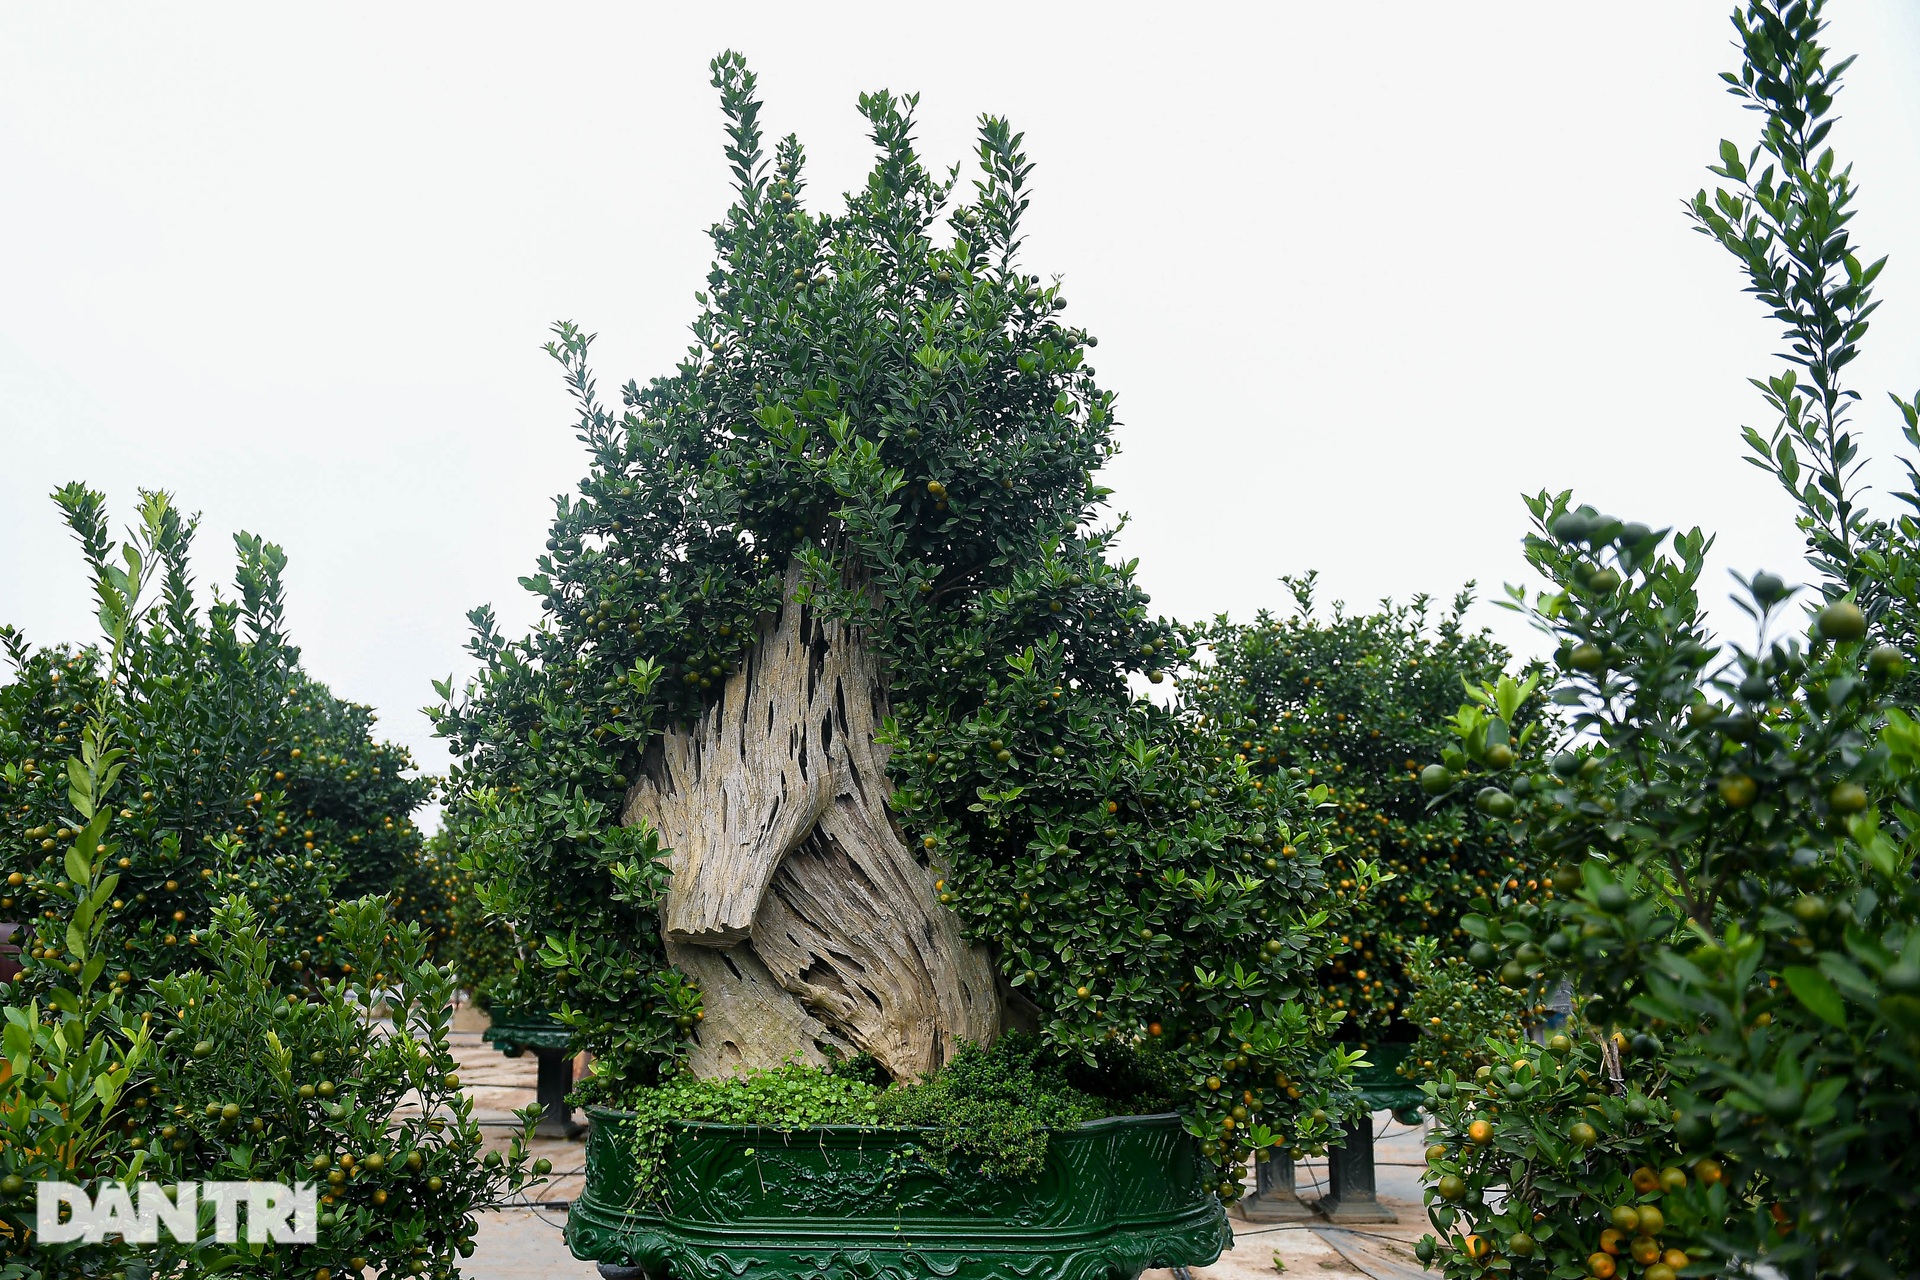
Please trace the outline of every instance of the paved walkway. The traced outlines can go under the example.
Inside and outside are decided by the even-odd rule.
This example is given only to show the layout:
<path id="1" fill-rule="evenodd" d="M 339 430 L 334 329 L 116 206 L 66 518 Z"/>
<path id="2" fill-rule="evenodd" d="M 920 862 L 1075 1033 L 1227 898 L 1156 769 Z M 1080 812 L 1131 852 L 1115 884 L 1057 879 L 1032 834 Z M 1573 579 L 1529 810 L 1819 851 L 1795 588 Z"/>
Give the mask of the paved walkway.
<path id="1" fill-rule="evenodd" d="M 1412 1280 L 1422 1274 L 1411 1247 L 1428 1229 L 1420 1203 L 1418 1173 L 1424 1163 L 1421 1131 L 1393 1123 L 1384 1111 L 1377 1115 L 1376 1171 L 1381 1200 L 1401 1219 L 1397 1223 L 1359 1228 L 1337 1228 L 1318 1220 L 1304 1224 L 1260 1225 L 1235 1221 L 1235 1246 L 1211 1267 L 1192 1269 L 1192 1280 L 1275 1280 L 1277 1259 L 1285 1273 L 1335 1280 Z M 554 1162 L 551 1180 L 531 1195 L 529 1205 L 482 1214 L 475 1255 L 463 1267 L 474 1280 L 597 1280 L 595 1265 L 572 1258 L 562 1240 L 567 1204 L 579 1193 L 583 1179 L 584 1142 L 537 1139 L 533 1152 Z M 455 1020 L 454 1047 L 464 1088 L 472 1097 L 490 1146 L 505 1148 L 515 1123 L 511 1111 L 534 1102 L 536 1061 L 531 1053 L 511 1060 L 480 1040 L 485 1016 L 463 1009 Z M 1325 1188 L 1327 1175 L 1323 1160 L 1300 1164 L 1295 1177 L 1301 1198 L 1310 1202 Z M 1173 1280 L 1169 1271 L 1152 1271 L 1147 1280 Z"/>
<path id="2" fill-rule="evenodd" d="M 474 1256 L 463 1264 L 464 1274 L 479 1280 L 597 1280 L 596 1267 L 573 1258 L 561 1239 L 568 1205 L 579 1193 L 584 1177 L 584 1140 L 535 1139 L 530 1149 L 553 1163 L 550 1179 L 526 1197 L 527 1205 L 481 1214 Z M 518 1126 L 512 1112 L 535 1102 L 537 1061 L 531 1051 L 511 1060 L 480 1038 L 487 1024 L 486 1016 L 469 1006 L 457 1010 L 451 1039 L 464 1090 L 471 1098 L 488 1147 L 505 1150 Z"/>
<path id="3" fill-rule="evenodd" d="M 1273 1280 L 1277 1273 L 1341 1280 L 1415 1280 L 1426 1275 L 1413 1254 L 1413 1244 L 1430 1230 L 1422 1207 L 1419 1174 L 1425 1163 L 1423 1130 L 1394 1123 L 1385 1110 L 1374 1116 L 1376 1181 L 1380 1201 L 1398 1216 L 1398 1222 L 1341 1228 L 1319 1219 L 1297 1224 L 1252 1224 L 1230 1215 L 1235 1235 L 1235 1245 L 1212 1266 L 1190 1270 L 1195 1280 Z M 1301 1200 L 1311 1203 L 1326 1191 L 1328 1175 L 1324 1159 L 1296 1165 L 1296 1187 Z M 1172 1280 L 1169 1271 L 1149 1271 L 1148 1280 Z"/>

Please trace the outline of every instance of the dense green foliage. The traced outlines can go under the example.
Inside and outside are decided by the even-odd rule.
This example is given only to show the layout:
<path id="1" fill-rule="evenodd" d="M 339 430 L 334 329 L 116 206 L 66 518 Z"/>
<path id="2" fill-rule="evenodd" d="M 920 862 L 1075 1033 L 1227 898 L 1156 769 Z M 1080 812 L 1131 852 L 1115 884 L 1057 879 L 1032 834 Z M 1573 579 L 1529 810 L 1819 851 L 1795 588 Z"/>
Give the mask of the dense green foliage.
<path id="1" fill-rule="evenodd" d="M 240 561 L 235 596 L 202 612 L 195 602 L 189 560 L 194 523 L 164 504 L 151 551 L 162 595 L 125 646 L 121 694 L 107 703 L 115 739 L 128 754 L 128 782 L 118 823 L 120 906 L 115 907 L 114 970 L 132 983 L 197 964 L 216 903 L 229 896 L 245 896 L 262 916 L 279 964 L 310 979 L 339 959 L 327 937 L 327 904 L 336 897 L 389 892 L 415 868 L 420 840 L 410 816 L 430 792 L 402 748 L 374 740 L 368 709 L 338 699 L 302 672 L 283 628 L 285 557 L 279 548 L 244 534 L 235 539 Z M 0 917 L 44 922 L 58 907 L 64 853 L 78 829 L 64 820 L 66 795 L 59 772 L 103 677 L 94 650 L 32 649 L 16 631 L 0 631 L 16 675 L 0 692 Z M 55 495 L 96 578 L 113 568 L 102 496 L 72 484 Z M 59 932 L 43 930 L 28 947 L 59 961 Z"/>
<path id="2" fill-rule="evenodd" d="M 444 826 L 424 843 L 421 855 L 417 906 L 410 902 L 402 906 L 403 913 L 432 925 L 440 944 L 435 955 L 454 969 L 459 987 L 482 1009 L 493 1008 L 522 959 L 510 926 L 484 907 L 479 884 L 454 843 L 451 832 Z"/>
<path id="3" fill-rule="evenodd" d="M 242 538 L 242 605 L 216 604 L 202 627 L 185 570 L 186 525 L 163 494 L 146 494 L 133 540 L 116 547 L 106 535 L 99 498 L 75 487 L 60 494 L 90 561 L 107 649 L 85 657 L 13 651 L 30 677 L 6 688 L 10 751 L 32 741 L 38 755 L 8 757 L 8 785 L 19 788 L 28 870 L 9 873 L 8 889 L 34 908 L 23 976 L 9 987 L 0 1096 L 0 1268 L 9 1276 L 109 1274 L 128 1246 L 45 1246 L 31 1240 L 31 1180 L 328 1179 L 319 1242 L 238 1254 L 214 1241 L 140 1250 L 149 1275 L 305 1276 L 379 1266 L 387 1274 L 455 1275 L 457 1254 L 470 1251 L 474 1215 L 526 1181 L 523 1135 L 508 1159 L 482 1155 L 470 1104 L 459 1092 L 447 1035 L 453 975 L 430 961 L 427 929 L 392 919 L 383 898 L 328 901 L 353 853 L 405 848 L 405 811 L 384 832 L 354 831 L 364 805 L 419 796 L 419 783 L 383 781 L 405 756 L 368 745 L 364 774 L 312 716 L 319 693 L 300 679 L 279 630 L 278 551 Z M 335 724 L 363 734 L 366 717 L 351 708 Z M 289 790 L 314 810 L 287 820 Z M 295 740 L 273 733 L 289 723 L 313 729 Z M 88 700 L 76 702 L 67 681 L 85 686 Z"/>
<path id="4" fill-rule="evenodd" d="M 919 1128 L 918 1161 L 1019 1180 L 1040 1172 L 1052 1134 L 1101 1115 L 1181 1108 L 1229 1201 L 1249 1154 L 1316 1152 L 1353 1100 L 1342 1042 L 1410 1038 L 1434 1123 L 1422 1258 L 1450 1275 L 1673 1280 L 1684 1270 L 1900 1278 L 1920 1268 L 1920 677 L 1920 455 L 1905 457 L 1907 510 L 1877 517 L 1862 503 L 1848 368 L 1866 334 L 1881 266 L 1855 255 L 1852 176 L 1827 146 L 1843 62 L 1829 64 L 1819 0 L 1750 0 L 1734 19 L 1745 63 L 1727 84 L 1764 122 L 1755 148 L 1720 145 L 1720 189 L 1688 206 L 1787 334 L 1787 369 L 1755 383 L 1778 422 L 1746 447 L 1792 498 L 1816 581 L 1741 580 L 1750 641 L 1712 635 L 1699 596 L 1708 543 L 1539 493 L 1524 553 L 1547 587 L 1509 600 L 1553 640 L 1553 666 L 1514 674 L 1502 648 L 1427 603 L 1315 618 L 1312 577 L 1291 580 L 1296 613 L 1183 628 L 1153 615 L 1093 476 L 1114 457 L 1114 408 L 1060 292 L 1018 262 L 1031 167 L 1005 120 L 983 118 L 970 201 L 915 153 L 912 97 L 862 96 L 879 161 L 839 214 L 806 209 L 802 148 L 790 137 L 764 155 L 754 79 L 735 54 L 715 60 L 736 187 L 684 361 L 608 407 L 589 370 L 590 335 L 563 323 L 549 348 L 574 395 L 589 474 L 557 510 L 529 588 L 546 614 L 519 640 L 474 610 L 476 676 L 433 711 L 456 757 L 445 835 L 426 845 L 410 818 L 431 792 L 370 716 L 305 675 L 286 635 L 280 549 L 242 534 L 235 597 L 200 609 L 188 565 L 194 523 L 149 493 L 130 544 L 111 539 L 101 497 L 76 484 L 56 495 L 94 576 L 105 647 L 37 649 L 0 628 L 16 676 L 0 689 L 0 917 L 28 925 L 0 1046 L 0 1278 L 113 1273 L 116 1246 L 30 1243 L 31 1180 L 258 1178 L 324 1183 L 320 1241 L 243 1257 L 212 1243 L 150 1252 L 151 1275 L 455 1275 L 475 1214 L 543 1171 L 523 1150 L 486 1157 L 448 1045 L 455 984 L 489 1004 L 556 1011 L 598 1061 L 579 1099 L 633 1108 L 639 1186 L 658 1190 L 674 1121 Z M 988 948 L 1025 1032 L 962 1048 L 928 1080 L 890 1081 L 870 1058 L 699 1081 L 683 1069 L 702 994 L 668 964 L 659 929 L 669 850 L 620 810 L 649 746 L 710 708 L 796 580 L 805 607 L 852 625 L 884 660 L 892 815 L 970 940 Z M 1557 1035 L 1540 1024 L 1550 992 L 1570 989 L 1577 1012 Z M 1162 707 L 1136 689 L 1173 675 L 1179 697 Z M 1920 452 L 1920 400 L 1893 401 Z"/>
<path id="5" fill-rule="evenodd" d="M 986 1048 L 968 1045 L 927 1081 L 895 1085 L 869 1057 L 853 1058 L 828 1073 L 798 1064 L 711 1080 L 680 1074 L 654 1087 L 633 1091 L 625 1101 L 636 1114 L 631 1127 L 637 1184 L 647 1196 L 658 1190 L 674 1121 L 701 1121 L 758 1126 L 784 1132 L 822 1125 L 925 1129 L 925 1142 L 917 1156 L 942 1169 L 956 1163 L 991 1177 L 1031 1181 L 1043 1168 L 1050 1134 L 1110 1115 L 1156 1113 L 1176 1105 L 1183 1086 L 1169 1074 L 1169 1054 L 1104 1046 L 1091 1064 L 1052 1053 L 1037 1037 L 1015 1033 Z"/>
<path id="6" fill-rule="evenodd" d="M 497 1202 L 508 1180 L 517 1184 L 525 1175 L 524 1139 L 516 1140 L 508 1161 L 486 1160 L 470 1097 L 461 1092 L 449 1041 L 453 973 L 433 963 L 420 925 L 391 925 L 378 898 L 339 903 L 332 918 L 354 975 L 338 983 L 324 978 L 318 998 L 303 999 L 275 985 L 270 949 L 250 906 L 239 900 L 219 908 L 209 943 L 211 966 L 160 980 L 154 1026 L 166 1048 L 134 1100 L 134 1140 L 148 1143 L 150 1167 L 176 1178 L 311 1180 L 322 1185 L 317 1243 L 284 1249 L 266 1274 L 305 1275 L 324 1265 L 340 1273 L 376 1265 L 389 1274 L 450 1274 L 458 1256 L 471 1253 L 476 1211 Z"/>
<path id="7" fill-rule="evenodd" d="M 1545 1047 L 1524 1039 L 1486 1041 L 1480 1051 L 1491 1060 L 1465 1076 L 1446 1070 L 1424 1088 L 1434 1121 L 1429 1137 L 1426 1202 L 1440 1237 L 1427 1236 L 1417 1248 L 1423 1261 L 1438 1261 L 1451 1280 L 1508 1272 L 1573 1277 L 1586 1273 L 1601 1279 L 1636 1271 L 1647 1280 L 1670 1280 L 1693 1260 L 1703 1224 L 1724 1221 L 1729 1203 L 1721 1169 L 1706 1159 L 1684 1165 L 1673 1135 L 1666 1074 L 1659 1063 L 1621 1056 L 1588 1038 L 1556 1034 Z"/>
<path id="8" fill-rule="evenodd" d="M 1190 643 L 1204 646 L 1212 660 L 1180 678 L 1181 699 L 1206 725 L 1213 754 L 1271 782 L 1289 775 L 1326 786 L 1336 822 L 1326 869 L 1331 893 L 1350 921 L 1342 950 L 1318 977 L 1335 1008 L 1348 1012 L 1344 1035 L 1410 1039 L 1408 949 L 1421 936 L 1462 941 L 1459 918 L 1499 897 L 1536 898 L 1542 891 L 1537 872 L 1507 822 L 1478 812 L 1465 792 L 1431 800 L 1420 784 L 1419 768 L 1456 747 L 1449 726 L 1463 688 L 1495 683 L 1507 671 L 1510 656 L 1484 631 L 1469 631 L 1462 618 L 1472 596 L 1463 591 L 1436 623 L 1423 596 L 1409 607 L 1386 604 L 1376 613 L 1349 615 L 1338 605 L 1326 621 L 1314 617 L 1315 575 L 1283 579 L 1295 596 L 1296 612 L 1282 620 L 1262 611 L 1250 626 L 1219 619 L 1190 633 Z M 1514 747 L 1540 714 L 1531 698 L 1519 709 Z M 1361 861 L 1392 878 L 1371 888 Z"/>
<path id="9" fill-rule="evenodd" d="M 275 769 L 274 783 L 286 785 L 286 812 L 301 819 L 284 824 L 318 845 L 331 844 L 340 849 L 343 877 L 338 896 L 394 895 L 396 909 L 411 920 L 434 906 L 422 893 L 431 877 L 422 864 L 422 837 L 411 816 L 432 797 L 432 782 L 414 775 L 412 758 L 404 747 L 374 738 L 372 709 L 334 697 L 325 687 L 303 675 L 295 682 L 285 734 L 290 764 Z"/>
<path id="10" fill-rule="evenodd" d="M 988 944 L 1055 1050 L 1085 1054 L 1111 1040 L 1163 1034 L 1177 1042 L 1210 1146 L 1224 1158 L 1245 1146 L 1249 1108 L 1270 1107 L 1306 1145 L 1323 1137 L 1342 1060 L 1320 1051 L 1330 1022 L 1310 983 L 1332 943 L 1320 896 L 1322 837 L 1294 779 L 1258 776 L 1204 748 L 1192 723 L 1131 693 L 1130 678 L 1159 679 L 1186 656 L 1173 626 L 1156 618 L 1098 516 L 1107 493 L 1091 477 L 1113 455 L 1113 397 L 1095 383 L 1088 335 L 1059 321 L 1064 295 L 1016 266 L 1030 166 L 1004 120 L 982 120 L 975 200 L 959 207 L 913 151 L 913 101 L 878 92 L 860 99 L 881 158 L 841 215 L 803 208 L 803 153 L 791 138 L 764 157 L 752 76 L 729 54 L 715 61 L 739 197 L 713 235 L 717 257 L 693 327 L 698 342 L 673 374 L 624 388 L 619 411 L 602 405 L 587 366 L 588 336 L 565 324 L 550 350 L 568 372 L 592 464 L 576 498 L 562 497 L 532 588 L 548 612 L 530 637 L 503 639 L 486 609 L 474 613 L 480 675 L 438 717 L 455 755 L 454 827 L 497 907 L 541 952 L 559 1004 L 619 1087 L 640 1088 L 672 1073 L 694 994 L 674 984 L 658 942 L 658 841 L 617 821 L 622 792 L 657 728 L 698 716 L 745 654 L 795 564 L 811 606 L 858 624 L 887 662 L 895 814 L 943 878 L 941 890 L 971 937 Z"/>
<path id="11" fill-rule="evenodd" d="M 619 825 L 616 798 L 594 799 L 576 777 L 552 790 L 469 788 L 455 769 L 456 805 L 448 810 L 446 830 L 472 883 L 476 904 L 513 940 L 500 952 L 487 953 L 484 993 L 490 1007 L 556 1012 L 569 1019 L 581 1044 L 596 1056 L 595 1078 L 619 1083 L 664 1078 L 681 1059 L 687 1034 L 699 1016 L 699 993 L 665 963 L 659 935 L 659 905 L 668 875 L 657 836 L 651 829 Z M 592 750 L 535 729 L 531 742 L 555 744 L 553 759 L 577 764 L 598 758 Z"/>
<path id="12" fill-rule="evenodd" d="M 1522 1040 L 1530 1030 L 1545 1025 L 1529 990 L 1509 985 L 1460 954 L 1443 954 L 1438 937 L 1414 938 L 1407 951 L 1407 978 L 1411 993 L 1405 1013 L 1418 1033 L 1415 1050 L 1401 1068 L 1401 1074 L 1415 1080 L 1441 1079 L 1449 1071 L 1469 1078 L 1479 1066 L 1486 1065 L 1489 1043 Z"/>
<path id="13" fill-rule="evenodd" d="M 1749 432 L 1749 448 L 1794 493 L 1819 582 L 1807 593 L 1766 572 L 1745 580 L 1741 603 L 1756 627 L 1750 645 L 1722 644 L 1706 629 L 1698 581 L 1709 540 L 1697 531 L 1674 536 L 1541 494 L 1526 556 L 1551 586 L 1521 606 L 1555 639 L 1561 674 L 1553 695 L 1578 737 L 1545 772 L 1515 781 L 1513 808 L 1563 894 L 1535 912 L 1475 923 L 1489 945 L 1510 956 L 1502 973 L 1574 981 L 1596 1023 L 1617 1025 L 1633 1054 L 1671 1073 L 1672 1137 L 1684 1159 L 1711 1158 L 1726 1169 L 1726 1199 L 1714 1198 L 1694 1227 L 1695 1249 L 1726 1269 L 1763 1260 L 1785 1276 L 1911 1275 L 1920 1245 L 1920 891 L 1913 866 L 1920 821 L 1920 738 L 1907 670 L 1913 634 L 1913 522 L 1870 519 L 1859 504 L 1842 371 L 1858 352 L 1880 265 L 1861 265 L 1849 241 L 1851 180 L 1824 147 L 1840 70 L 1820 43 L 1821 5 L 1756 0 L 1735 16 L 1746 63 L 1728 82 L 1765 119 L 1760 146 L 1746 155 L 1724 142 L 1718 172 L 1735 187 L 1692 203 L 1697 220 L 1740 258 L 1752 289 L 1786 328 L 1792 369 L 1759 385 L 1782 422 L 1771 436 Z M 1913 404 L 1897 401 L 1912 441 Z"/>
<path id="14" fill-rule="evenodd" d="M 1911 1256 L 1908 1165 L 1920 1112 L 1920 1002 L 1907 990 L 1920 946 L 1920 895 L 1913 884 L 1911 826 L 1920 803 L 1920 726 L 1884 699 L 1902 659 L 1859 640 L 1861 613 L 1844 602 L 1822 610 L 1806 644 L 1792 637 L 1724 654 L 1707 640 L 1695 591 L 1705 539 L 1696 532 L 1676 539 L 1677 559 L 1660 554 L 1661 535 L 1566 510 L 1565 500 L 1538 500 L 1544 534 L 1529 541 L 1532 558 L 1560 587 L 1535 608 L 1563 637 L 1568 670 L 1556 694 L 1597 747 L 1556 758 L 1556 775 L 1538 777 L 1519 803 L 1531 842 L 1563 863 L 1555 878 L 1575 894 L 1486 932 L 1531 972 L 1573 977 L 1592 1017 L 1631 1029 L 1636 1053 L 1672 1052 L 1684 1117 L 1675 1130 L 1690 1157 L 1717 1157 L 1731 1172 L 1739 1215 L 1701 1231 L 1703 1242 L 1725 1257 L 1764 1255 L 1809 1274 L 1874 1267 L 1862 1259 Z M 1753 601 L 1764 628 L 1786 604 L 1784 589 L 1761 575 Z M 1766 1207 L 1785 1204 L 1787 1234 Z"/>
<path id="15" fill-rule="evenodd" d="M 878 1114 L 883 1123 L 928 1127 L 930 1152 L 939 1163 L 960 1162 L 991 1177 L 1032 1179 L 1042 1170 L 1049 1134 L 1085 1121 L 1117 1114 L 1153 1114 L 1175 1108 L 1184 1090 L 1165 1051 L 1139 1052 L 1106 1044 L 1091 1065 L 1079 1059 L 1063 1059 L 1034 1037 L 1013 1033 L 987 1049 L 965 1045 L 939 1073 L 921 1084 L 887 1090 L 880 1099 Z"/>

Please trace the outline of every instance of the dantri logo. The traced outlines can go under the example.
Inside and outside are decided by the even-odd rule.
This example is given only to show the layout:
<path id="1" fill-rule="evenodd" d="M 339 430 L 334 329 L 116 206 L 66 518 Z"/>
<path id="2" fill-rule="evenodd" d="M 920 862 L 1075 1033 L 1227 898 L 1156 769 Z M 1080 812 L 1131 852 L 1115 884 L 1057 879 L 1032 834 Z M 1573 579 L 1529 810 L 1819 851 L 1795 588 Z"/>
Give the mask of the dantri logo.
<path id="1" fill-rule="evenodd" d="M 245 1205 L 245 1240 L 251 1244 L 316 1242 L 317 1194 L 311 1182 L 294 1186 L 263 1181 L 179 1183 L 170 1197 L 167 1188 L 152 1182 L 100 1184 L 96 1199 L 78 1185 L 56 1181 L 37 1183 L 36 1230 L 41 1241 L 98 1243 L 115 1234 L 129 1243 L 158 1244 L 162 1225 L 174 1240 L 188 1244 L 200 1238 L 204 1209 L 210 1207 L 215 1241 L 231 1244 L 240 1238 L 239 1209 Z"/>

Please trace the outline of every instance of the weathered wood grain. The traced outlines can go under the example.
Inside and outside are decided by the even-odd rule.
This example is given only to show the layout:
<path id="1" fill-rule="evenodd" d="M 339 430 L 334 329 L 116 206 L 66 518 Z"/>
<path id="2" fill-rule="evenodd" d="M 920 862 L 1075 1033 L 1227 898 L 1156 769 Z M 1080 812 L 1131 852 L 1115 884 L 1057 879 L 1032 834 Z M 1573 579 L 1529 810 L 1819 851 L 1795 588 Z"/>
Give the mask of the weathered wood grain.
<path id="1" fill-rule="evenodd" d="M 693 726 L 669 730 L 651 750 L 624 804 L 625 821 L 650 821 L 673 851 L 671 885 L 661 914 L 672 960 L 700 986 L 707 1005 L 693 1067 L 703 1075 L 785 1060 L 823 1061 L 829 1045 L 869 1051 L 899 1079 L 914 1078 L 941 1065 L 961 1041 L 988 1043 L 1001 1031 L 1003 1001 L 985 952 L 962 941 L 955 918 L 937 903 L 936 871 L 915 855 L 891 819 L 885 749 L 874 736 L 888 714 L 883 673 L 861 634 L 796 602 L 799 567 L 789 568 L 780 610 L 766 621 L 746 662 L 726 683 L 719 701 Z"/>
<path id="2" fill-rule="evenodd" d="M 746 943 L 727 949 L 668 942 L 668 959 L 699 987 L 704 998 L 703 1017 L 696 1031 L 689 1066 L 699 1078 L 712 1078 L 774 1067 L 793 1060 L 815 1066 L 826 1065 L 830 1049 L 845 1057 L 854 1051 L 848 1041 L 809 1013 L 806 1005 L 780 985 Z"/>

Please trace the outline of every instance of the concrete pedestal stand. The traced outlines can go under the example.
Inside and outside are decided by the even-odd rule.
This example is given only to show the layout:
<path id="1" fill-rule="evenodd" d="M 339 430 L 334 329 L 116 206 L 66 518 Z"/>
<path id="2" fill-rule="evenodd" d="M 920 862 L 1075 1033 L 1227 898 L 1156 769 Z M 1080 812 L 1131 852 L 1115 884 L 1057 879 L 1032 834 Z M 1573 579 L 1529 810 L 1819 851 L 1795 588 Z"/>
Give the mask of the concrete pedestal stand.
<path id="1" fill-rule="evenodd" d="M 574 1120 L 572 1109 L 566 1100 L 574 1085 L 574 1055 L 561 1050 L 537 1049 L 537 1076 L 536 1099 L 542 1109 L 542 1115 L 535 1127 L 535 1136 L 575 1139 L 585 1130 L 585 1126 Z"/>
<path id="2" fill-rule="evenodd" d="M 1330 1222 L 1337 1224 L 1358 1224 L 1396 1222 L 1398 1217 L 1378 1201 L 1373 1151 L 1374 1134 L 1372 1116 L 1360 1117 L 1355 1125 L 1341 1127 L 1341 1140 L 1329 1152 L 1329 1193 L 1316 1206 Z"/>
<path id="3" fill-rule="evenodd" d="M 572 1109 L 566 1100 L 574 1085 L 570 1029 L 553 1018 L 538 1012 L 498 1011 L 482 1037 L 508 1057 L 518 1057 L 531 1048 L 537 1056 L 536 1100 L 543 1110 L 534 1130 L 537 1137 L 573 1139 L 585 1131 L 586 1126 L 573 1119 Z"/>
<path id="4" fill-rule="evenodd" d="M 1329 1153 L 1329 1194 L 1315 1205 L 1331 1222 L 1341 1224 L 1397 1222 L 1397 1216 L 1378 1201 L 1373 1149 L 1375 1136 L 1371 1110 L 1389 1109 L 1407 1124 L 1419 1123 L 1418 1108 L 1424 1100 L 1420 1090 L 1398 1072 L 1411 1050 L 1411 1044 L 1379 1044 L 1367 1048 L 1370 1065 L 1357 1071 L 1355 1082 L 1370 1111 L 1351 1126 L 1343 1125 Z"/>
<path id="5" fill-rule="evenodd" d="M 1278 1223 L 1307 1221 L 1314 1217 L 1314 1211 L 1299 1199 L 1296 1191 L 1294 1163 L 1290 1155 L 1276 1153 L 1269 1159 L 1255 1163 L 1255 1191 L 1242 1199 L 1236 1208 L 1237 1215 L 1249 1223 Z"/>

